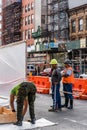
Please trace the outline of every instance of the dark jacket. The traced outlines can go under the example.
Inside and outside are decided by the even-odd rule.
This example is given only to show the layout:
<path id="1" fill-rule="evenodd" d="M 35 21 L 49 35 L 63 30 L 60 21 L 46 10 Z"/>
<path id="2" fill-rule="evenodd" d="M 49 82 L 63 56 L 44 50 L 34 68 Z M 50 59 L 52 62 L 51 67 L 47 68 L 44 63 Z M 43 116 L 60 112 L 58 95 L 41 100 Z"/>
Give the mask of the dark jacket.
<path id="1" fill-rule="evenodd" d="M 57 69 L 59 68 L 55 69 L 54 69 L 52 73 L 52 78 L 51 79 L 52 83 L 57 82 L 59 83 L 61 80 L 61 74 L 59 70 Z"/>

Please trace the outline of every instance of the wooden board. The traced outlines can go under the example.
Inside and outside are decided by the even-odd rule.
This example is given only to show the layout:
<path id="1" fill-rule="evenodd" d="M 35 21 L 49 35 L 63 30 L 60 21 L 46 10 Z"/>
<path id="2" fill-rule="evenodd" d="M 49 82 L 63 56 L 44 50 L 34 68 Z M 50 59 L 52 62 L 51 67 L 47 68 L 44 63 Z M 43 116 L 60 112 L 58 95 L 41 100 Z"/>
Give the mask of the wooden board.
<path id="1" fill-rule="evenodd" d="M 4 107 L 0 107 L 0 124 L 7 123 L 11 123 L 16 122 L 16 113 L 11 111 L 11 110 Z"/>

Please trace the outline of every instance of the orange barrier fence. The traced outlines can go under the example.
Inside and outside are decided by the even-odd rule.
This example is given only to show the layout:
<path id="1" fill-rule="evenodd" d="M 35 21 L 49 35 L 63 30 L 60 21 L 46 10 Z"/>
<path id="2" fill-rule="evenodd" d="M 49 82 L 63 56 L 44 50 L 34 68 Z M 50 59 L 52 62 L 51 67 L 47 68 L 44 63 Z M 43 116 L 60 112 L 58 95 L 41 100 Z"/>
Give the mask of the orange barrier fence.
<path id="1" fill-rule="evenodd" d="M 51 81 L 50 83 L 49 77 L 41 76 L 28 76 L 27 79 L 29 81 L 35 82 L 33 83 L 35 84 L 37 88 L 37 92 L 41 93 L 48 94 L 50 93 Z M 75 78 L 75 81 L 73 87 L 73 94 L 74 98 L 81 99 L 87 99 L 87 79 L 77 78 Z"/>
<path id="2" fill-rule="evenodd" d="M 33 83 L 35 84 L 37 88 L 37 92 L 40 93 L 49 94 L 51 85 L 49 78 L 50 77 L 40 76 L 28 76 L 27 79 L 29 81 L 35 82 Z"/>
<path id="3" fill-rule="evenodd" d="M 73 86 L 73 90 L 74 98 L 85 99 L 87 99 L 87 79 L 77 78 L 75 78 L 75 81 Z"/>

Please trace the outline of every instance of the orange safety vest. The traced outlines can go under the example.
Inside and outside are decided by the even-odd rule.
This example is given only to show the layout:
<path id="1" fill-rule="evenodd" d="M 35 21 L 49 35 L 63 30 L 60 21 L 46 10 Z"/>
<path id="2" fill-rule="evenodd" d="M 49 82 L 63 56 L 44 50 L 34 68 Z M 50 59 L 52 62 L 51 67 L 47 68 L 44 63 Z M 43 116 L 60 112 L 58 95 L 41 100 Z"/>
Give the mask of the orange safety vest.
<path id="1" fill-rule="evenodd" d="M 72 73 L 70 76 L 66 77 L 62 77 L 62 82 L 65 83 L 72 83 L 73 85 L 74 81 L 74 75 L 72 67 L 70 67 L 64 70 L 65 74 L 69 69 L 70 71 L 71 69 Z"/>

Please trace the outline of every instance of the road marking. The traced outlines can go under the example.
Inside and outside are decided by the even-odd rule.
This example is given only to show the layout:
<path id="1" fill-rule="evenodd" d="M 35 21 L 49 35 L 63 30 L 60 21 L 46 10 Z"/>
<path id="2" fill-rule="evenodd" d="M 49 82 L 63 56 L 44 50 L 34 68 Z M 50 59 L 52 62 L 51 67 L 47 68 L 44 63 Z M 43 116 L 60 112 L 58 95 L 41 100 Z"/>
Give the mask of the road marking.
<path id="1" fill-rule="evenodd" d="M 64 118 L 64 119 L 69 121 L 75 123 L 82 125 L 87 126 L 87 123 L 85 123 L 86 121 L 85 120 L 81 121 L 77 121 L 72 119 L 66 118 Z"/>

